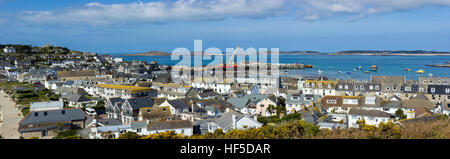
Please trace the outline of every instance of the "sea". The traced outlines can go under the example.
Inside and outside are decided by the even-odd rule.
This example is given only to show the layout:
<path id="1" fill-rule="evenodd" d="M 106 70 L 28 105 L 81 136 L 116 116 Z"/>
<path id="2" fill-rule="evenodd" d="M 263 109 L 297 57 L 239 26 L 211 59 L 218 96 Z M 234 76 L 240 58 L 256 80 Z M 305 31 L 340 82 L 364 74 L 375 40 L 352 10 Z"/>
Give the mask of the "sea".
<path id="1" fill-rule="evenodd" d="M 281 70 L 281 76 L 293 77 L 304 76 L 324 76 L 335 79 L 341 79 L 368 80 L 372 76 L 404 76 L 409 80 L 417 80 L 419 76 L 450 77 L 450 67 L 437 67 L 425 66 L 428 64 L 445 64 L 445 62 L 450 62 L 450 56 L 380 56 L 358 55 L 295 55 L 281 54 L 279 57 L 279 63 L 289 64 L 300 63 L 313 65 L 315 68 L 301 69 L 289 69 Z M 123 60 L 128 61 L 136 60 L 150 62 L 155 60 L 158 64 L 167 65 L 177 65 L 181 64 L 181 60 L 171 60 L 171 56 L 123 56 L 123 54 L 117 54 L 115 53 L 110 55 L 123 58 Z M 378 71 L 374 72 L 370 71 L 371 65 L 375 65 L 378 67 Z M 212 61 L 208 60 L 203 61 L 203 66 Z M 423 70 L 424 74 L 415 74 L 419 70 Z M 361 66 L 361 70 L 354 69 Z M 405 68 L 411 69 L 411 71 L 406 71 Z M 365 71 L 369 71 L 369 73 L 365 73 Z M 269 62 L 271 61 L 269 57 Z"/>

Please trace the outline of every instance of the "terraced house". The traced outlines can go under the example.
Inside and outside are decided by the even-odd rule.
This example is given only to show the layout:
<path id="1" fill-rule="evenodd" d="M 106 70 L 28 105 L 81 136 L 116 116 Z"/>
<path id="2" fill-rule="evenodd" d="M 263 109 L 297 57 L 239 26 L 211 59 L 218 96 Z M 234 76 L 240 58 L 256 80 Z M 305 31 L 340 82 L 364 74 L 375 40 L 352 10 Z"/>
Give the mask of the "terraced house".
<path id="1" fill-rule="evenodd" d="M 304 94 L 309 94 L 318 95 L 322 97 L 325 96 L 336 95 L 336 89 L 335 89 L 337 81 L 316 81 L 306 80 L 302 88 L 303 95 Z"/>
<path id="2" fill-rule="evenodd" d="M 97 87 L 96 94 L 98 95 L 107 98 L 113 98 L 117 97 L 129 99 L 129 98 L 144 97 L 156 97 L 156 90 L 152 89 L 148 87 L 141 87 L 124 85 L 104 84 L 99 84 L 95 86 Z"/>
<path id="3" fill-rule="evenodd" d="M 107 114 L 109 119 L 110 118 L 117 119 L 122 121 L 122 123 L 130 123 L 130 122 L 139 120 L 139 113 L 141 108 L 152 107 L 153 107 L 154 103 L 152 99 L 148 97 L 139 97 L 137 98 L 132 98 L 128 99 L 120 98 L 108 98 L 105 103 L 106 114 Z"/>

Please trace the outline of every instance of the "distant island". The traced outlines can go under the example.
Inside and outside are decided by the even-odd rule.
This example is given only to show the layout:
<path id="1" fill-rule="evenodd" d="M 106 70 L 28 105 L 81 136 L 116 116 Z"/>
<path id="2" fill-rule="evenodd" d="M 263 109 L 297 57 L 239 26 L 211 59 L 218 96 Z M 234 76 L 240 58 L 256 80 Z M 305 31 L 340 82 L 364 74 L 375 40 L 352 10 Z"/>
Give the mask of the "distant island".
<path id="1" fill-rule="evenodd" d="M 418 56 L 431 55 L 450 55 L 450 52 L 430 51 L 419 50 L 409 51 L 391 51 L 387 50 L 383 51 L 373 50 L 350 50 L 348 51 L 342 51 L 334 53 L 323 53 L 316 51 L 280 51 L 279 54 L 290 55 L 361 55 L 382 56 L 412 56 L 414 55 Z M 144 53 L 125 54 L 122 56 L 168 56 L 172 55 L 172 53 L 157 51 L 151 51 Z M 198 54 L 192 52 L 191 51 L 191 55 Z M 268 54 L 270 54 L 270 51 L 268 51 Z"/>
<path id="2" fill-rule="evenodd" d="M 329 55 L 367 55 L 386 56 L 399 56 L 418 55 L 450 55 L 450 52 L 431 51 L 418 50 L 412 51 L 391 51 L 387 50 L 383 51 L 371 50 L 352 50 L 348 51 L 341 51 L 336 53 L 332 53 Z"/>

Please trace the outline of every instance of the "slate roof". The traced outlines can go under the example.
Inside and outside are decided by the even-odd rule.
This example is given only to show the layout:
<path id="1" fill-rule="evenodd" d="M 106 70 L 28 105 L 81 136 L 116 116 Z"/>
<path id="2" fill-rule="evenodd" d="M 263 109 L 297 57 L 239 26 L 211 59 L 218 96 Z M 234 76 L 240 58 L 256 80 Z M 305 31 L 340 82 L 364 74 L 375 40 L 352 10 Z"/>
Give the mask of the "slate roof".
<path id="1" fill-rule="evenodd" d="M 31 102 L 30 105 L 30 110 L 41 109 L 46 109 L 50 108 L 63 109 L 64 107 L 64 102 L 62 101 L 51 101 L 49 102 Z"/>
<path id="2" fill-rule="evenodd" d="M 402 104 L 402 102 L 400 101 L 390 101 L 388 102 L 384 102 L 382 103 L 382 107 L 389 108 L 400 108 Z"/>
<path id="3" fill-rule="evenodd" d="M 351 108 L 348 114 L 357 115 L 371 116 L 376 117 L 385 117 L 390 118 L 391 116 L 391 115 L 383 111 L 375 110 L 368 110 L 356 108 L 352 108 L 352 110 Z"/>
<path id="4" fill-rule="evenodd" d="M 147 125 L 147 130 L 165 130 L 172 129 L 189 128 L 193 128 L 193 124 L 191 121 L 187 120 L 171 120 L 167 121 L 162 121 L 152 122 Z"/>
<path id="5" fill-rule="evenodd" d="M 179 99 L 174 99 L 176 100 L 167 100 L 167 101 L 170 105 L 176 109 L 183 108 L 189 108 L 189 107 L 184 101 Z"/>
<path id="6" fill-rule="evenodd" d="M 154 103 L 152 99 L 148 97 L 138 97 L 140 98 L 136 98 L 126 99 L 129 103 L 131 106 L 133 110 L 139 109 L 143 107 L 152 107 Z"/>
<path id="7" fill-rule="evenodd" d="M 37 111 L 33 111 L 31 112 L 22 119 L 19 123 L 19 127 L 22 128 L 27 125 L 34 124 L 42 124 L 49 123 L 66 122 L 84 120 L 86 119 L 86 116 L 84 112 L 80 109 L 64 109 L 62 110 L 55 110 Z M 44 114 L 47 113 L 47 115 Z"/>
<path id="8" fill-rule="evenodd" d="M 165 106 L 161 106 L 163 107 L 151 107 L 141 108 L 140 111 L 141 114 L 144 121 L 145 120 L 157 119 L 171 117 L 172 115 L 169 107 Z"/>
<path id="9" fill-rule="evenodd" d="M 417 109 L 421 107 L 424 107 L 428 109 L 432 109 L 434 108 L 434 104 L 431 101 L 427 100 L 410 99 L 406 100 L 403 100 L 402 103 L 402 107 L 406 108 L 410 108 Z"/>
<path id="10" fill-rule="evenodd" d="M 404 84 L 405 82 L 405 77 L 403 76 L 372 76 L 371 78 L 371 82 L 379 83 L 392 84 Z"/>
<path id="11" fill-rule="evenodd" d="M 90 99 L 83 95 L 77 94 L 73 94 L 69 93 L 71 94 L 66 94 L 61 97 L 61 98 L 66 99 L 69 101 L 74 102 L 83 102 L 90 101 Z"/>
<path id="12" fill-rule="evenodd" d="M 58 72 L 58 77 L 76 77 L 91 76 L 95 76 L 95 74 L 96 76 L 95 71 L 86 70 L 88 71 L 62 71 Z"/>
<path id="13" fill-rule="evenodd" d="M 249 102 L 249 101 L 256 104 L 257 103 L 262 100 L 266 98 L 266 96 L 264 95 L 256 95 L 246 94 L 242 97 L 236 97 L 230 98 L 226 101 L 233 105 L 233 107 L 240 109 L 244 108 Z"/>
<path id="14" fill-rule="evenodd" d="M 232 115 L 235 115 L 237 119 L 241 118 L 243 115 L 244 117 L 244 115 L 235 111 L 231 110 L 230 111 L 225 113 L 218 118 L 214 119 L 214 122 L 222 128 L 225 129 L 232 124 Z"/>
<path id="15" fill-rule="evenodd" d="M 427 93 L 430 94 L 445 94 L 450 95 L 450 91 L 446 92 L 446 88 L 447 90 L 450 89 L 450 85 L 428 85 Z M 434 92 L 431 90 L 434 89 Z"/>

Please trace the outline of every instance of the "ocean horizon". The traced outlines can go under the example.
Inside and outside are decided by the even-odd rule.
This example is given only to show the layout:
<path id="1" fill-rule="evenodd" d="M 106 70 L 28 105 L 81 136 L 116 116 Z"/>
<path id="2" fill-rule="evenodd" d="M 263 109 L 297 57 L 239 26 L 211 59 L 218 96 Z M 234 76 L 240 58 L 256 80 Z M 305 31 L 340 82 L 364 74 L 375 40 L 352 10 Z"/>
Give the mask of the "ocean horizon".
<path id="1" fill-rule="evenodd" d="M 378 56 L 356 55 L 338 55 L 334 56 L 330 55 L 297 55 L 279 54 L 279 63 L 284 64 L 294 64 L 296 63 L 309 64 L 314 66 L 314 68 L 300 69 L 283 69 L 281 76 L 324 76 L 337 79 L 345 79 L 368 80 L 372 75 L 383 76 L 404 76 L 409 80 L 417 80 L 418 77 L 427 76 L 431 73 L 433 77 L 450 77 L 450 68 L 446 67 L 437 67 L 425 66 L 428 64 L 444 64 L 450 60 L 450 56 L 441 56 L 437 55 L 429 56 L 417 56 L 413 55 L 407 56 Z M 135 60 L 148 62 L 155 61 L 159 64 L 166 65 L 172 65 L 181 64 L 179 60 L 171 60 L 171 56 L 123 56 L 124 53 L 107 53 L 114 57 L 120 57 L 127 61 Z M 371 65 L 375 65 L 378 67 L 378 71 L 374 72 L 368 70 L 370 70 Z M 209 64 L 213 60 L 204 60 L 202 64 L 205 65 Z M 424 74 L 415 74 L 419 70 L 424 70 Z M 355 70 L 355 68 L 361 66 L 362 70 Z M 406 71 L 405 68 L 411 69 L 411 71 Z M 364 71 L 369 71 L 368 74 Z"/>

